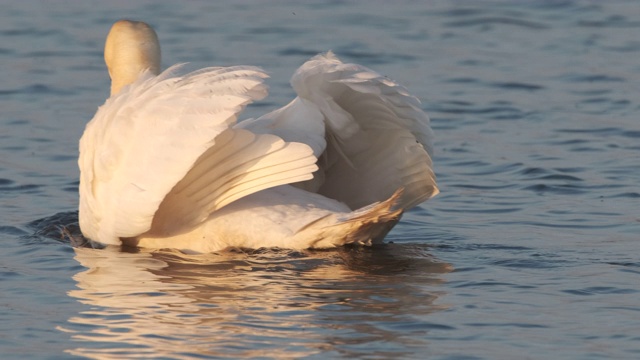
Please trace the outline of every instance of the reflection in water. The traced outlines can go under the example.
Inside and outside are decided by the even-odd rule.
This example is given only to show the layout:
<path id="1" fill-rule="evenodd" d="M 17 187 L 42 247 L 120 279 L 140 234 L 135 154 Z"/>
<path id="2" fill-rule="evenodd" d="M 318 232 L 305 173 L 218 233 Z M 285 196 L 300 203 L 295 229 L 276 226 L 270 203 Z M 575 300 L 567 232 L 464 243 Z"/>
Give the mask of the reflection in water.
<path id="1" fill-rule="evenodd" d="M 327 356 L 347 356 L 361 353 L 400 356 L 426 345 L 421 339 L 430 326 L 425 317 L 443 307 L 432 304 L 437 297 L 433 285 L 440 283 L 439 274 L 450 271 L 450 265 L 437 262 L 427 255 L 424 247 L 394 244 L 373 249 L 357 248 L 305 253 L 287 251 L 261 250 L 248 253 L 237 251 L 195 256 L 171 251 L 129 253 L 110 247 L 104 249 L 76 248 L 76 258 L 87 270 L 74 275 L 78 288 L 68 294 L 89 307 L 70 319 L 67 327 L 60 329 L 70 333 L 73 339 L 86 344 L 67 352 L 91 358 L 154 357 L 188 358 L 195 356 L 218 356 L 247 357 L 251 356 L 298 357 L 322 353 Z"/>

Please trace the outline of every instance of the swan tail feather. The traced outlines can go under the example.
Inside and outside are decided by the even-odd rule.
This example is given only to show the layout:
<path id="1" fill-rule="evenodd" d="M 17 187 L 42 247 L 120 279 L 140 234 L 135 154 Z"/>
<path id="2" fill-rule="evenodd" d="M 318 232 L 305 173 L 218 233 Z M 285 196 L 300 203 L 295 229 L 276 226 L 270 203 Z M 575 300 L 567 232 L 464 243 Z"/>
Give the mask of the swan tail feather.
<path id="1" fill-rule="evenodd" d="M 400 188 L 388 199 L 359 209 L 343 216 L 332 214 L 319 219 L 307 225 L 298 231 L 298 234 L 305 237 L 310 235 L 313 239 L 307 247 L 316 249 L 331 248 L 351 244 L 371 246 L 370 245 L 381 243 L 383 239 L 401 218 L 404 210 L 398 206 L 401 200 L 404 189 Z"/>

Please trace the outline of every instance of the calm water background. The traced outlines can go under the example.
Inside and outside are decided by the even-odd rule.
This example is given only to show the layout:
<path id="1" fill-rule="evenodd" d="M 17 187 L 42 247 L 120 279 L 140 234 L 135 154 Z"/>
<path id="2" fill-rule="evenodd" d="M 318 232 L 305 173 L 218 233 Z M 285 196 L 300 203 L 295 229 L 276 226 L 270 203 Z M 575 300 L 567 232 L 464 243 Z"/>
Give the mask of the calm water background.
<path id="1" fill-rule="evenodd" d="M 392 2 L 267 2 L 245 3 L 112 1 L 106 2 L 4 2 L 0 16 L 0 287 L 0 357 L 4 359 L 123 358 L 205 358 L 210 357 L 504 359 L 640 359 L 640 118 L 640 4 L 636 1 L 557 1 L 516 2 L 438 1 Z M 112 22 L 123 17 L 144 19 L 156 27 L 164 50 L 163 63 L 191 62 L 194 67 L 240 64 L 260 65 L 270 72 L 271 97 L 247 110 L 247 118 L 284 104 L 293 95 L 287 81 L 297 66 L 316 53 L 332 49 L 345 60 L 364 64 L 405 84 L 425 105 L 437 134 L 435 162 L 442 194 L 407 214 L 387 239 L 394 242 L 381 248 L 297 253 L 283 251 L 229 252 L 191 257 L 172 252 L 123 252 L 117 249 L 74 248 L 61 237 L 60 225 L 77 234 L 77 143 L 85 124 L 108 95 L 109 81 L 102 60 L 103 40 Z"/>

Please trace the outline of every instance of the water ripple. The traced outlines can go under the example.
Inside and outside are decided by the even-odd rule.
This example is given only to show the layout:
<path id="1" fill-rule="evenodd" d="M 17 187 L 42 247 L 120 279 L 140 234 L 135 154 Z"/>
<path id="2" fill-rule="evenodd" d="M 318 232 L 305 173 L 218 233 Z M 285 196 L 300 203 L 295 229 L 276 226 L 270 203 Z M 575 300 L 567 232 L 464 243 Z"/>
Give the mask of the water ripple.
<path id="1" fill-rule="evenodd" d="M 492 83 L 491 86 L 508 90 L 517 90 L 532 91 L 543 90 L 545 87 L 541 85 L 527 83 L 511 82 L 505 82 L 503 83 Z"/>
<path id="2" fill-rule="evenodd" d="M 609 75 L 607 74 L 594 74 L 591 73 L 587 74 L 568 74 L 563 76 L 563 80 L 570 82 L 578 82 L 576 83 L 585 82 L 589 83 L 612 82 L 623 82 L 626 80 L 622 77 Z"/>
<path id="3" fill-rule="evenodd" d="M 45 84 L 33 84 L 22 88 L 5 90 L 0 90 L 0 95 L 14 95 L 18 94 L 41 95 L 51 95 L 66 96 L 71 95 L 76 93 L 65 89 L 55 88 Z"/>
<path id="4" fill-rule="evenodd" d="M 42 189 L 42 185 L 36 184 L 16 184 L 12 186 L 13 182 L 11 182 L 4 184 L 0 184 L 0 191 L 4 191 L 15 192 L 19 193 L 32 194 L 38 192 Z"/>
<path id="5" fill-rule="evenodd" d="M 443 25 L 450 27 L 474 27 L 478 26 L 482 28 L 486 28 L 492 25 L 507 25 L 529 29 L 538 30 L 543 30 L 548 28 L 548 26 L 542 23 L 534 22 L 520 19 L 505 17 L 481 17 L 479 18 L 467 19 L 463 20 L 447 22 Z"/>
<path id="6" fill-rule="evenodd" d="M 577 24 L 582 27 L 608 28 L 636 28 L 640 27 L 640 21 L 632 21 L 628 20 L 625 16 L 619 15 L 612 15 L 603 20 L 580 20 Z"/>
<path id="7" fill-rule="evenodd" d="M 563 290 L 563 292 L 574 295 L 586 296 L 595 295 L 618 294 L 634 294 L 640 292 L 636 289 L 621 288 L 613 287 L 609 287 L 601 286 L 599 287 L 590 287 L 582 289 Z"/>
<path id="8" fill-rule="evenodd" d="M 465 325 L 476 327 L 508 327 L 523 328 L 528 329 L 535 328 L 546 329 L 551 328 L 551 326 L 529 323 L 500 323 L 492 322 L 490 323 L 468 323 Z"/>

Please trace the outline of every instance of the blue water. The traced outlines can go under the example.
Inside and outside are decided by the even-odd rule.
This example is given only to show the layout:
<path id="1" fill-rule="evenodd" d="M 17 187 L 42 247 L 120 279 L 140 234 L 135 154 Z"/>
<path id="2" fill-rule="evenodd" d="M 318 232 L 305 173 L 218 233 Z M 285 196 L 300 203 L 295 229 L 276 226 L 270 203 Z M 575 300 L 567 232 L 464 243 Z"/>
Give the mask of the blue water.
<path id="1" fill-rule="evenodd" d="M 468 1 L 266 2 L 214 2 L 124 1 L 53 3 L 42 1 L 4 3 L 0 24 L 0 237 L 0 357 L 4 359 L 234 358 L 243 357 L 283 358 L 548 359 L 640 359 L 640 86 L 640 3 L 633 1 Z M 77 143 L 85 124 L 108 95 L 109 80 L 101 58 L 104 38 L 112 22 L 125 17 L 145 20 L 155 26 L 162 43 L 164 65 L 188 61 L 194 66 L 245 64 L 263 66 L 270 74 L 271 97 L 247 110 L 247 118 L 284 104 L 293 94 L 287 82 L 296 67 L 318 52 L 333 49 L 343 60 L 362 63 L 402 83 L 421 99 L 436 132 L 435 163 L 442 194 L 405 215 L 382 248 L 311 252 L 265 250 L 190 256 L 174 252 L 131 252 L 73 247 L 66 233 L 77 234 Z"/>

